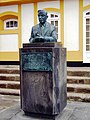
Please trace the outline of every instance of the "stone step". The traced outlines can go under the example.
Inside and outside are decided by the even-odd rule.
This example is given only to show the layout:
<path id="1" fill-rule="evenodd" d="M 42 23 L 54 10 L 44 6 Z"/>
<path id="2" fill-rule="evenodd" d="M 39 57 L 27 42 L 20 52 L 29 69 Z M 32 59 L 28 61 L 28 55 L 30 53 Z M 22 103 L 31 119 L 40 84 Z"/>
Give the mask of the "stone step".
<path id="1" fill-rule="evenodd" d="M 67 67 L 67 76 L 79 76 L 90 77 L 90 67 Z"/>
<path id="2" fill-rule="evenodd" d="M 67 84 L 67 90 L 68 92 L 81 93 L 90 93 L 90 85 L 84 84 Z"/>
<path id="3" fill-rule="evenodd" d="M 15 89 L 20 89 L 20 82 L 18 81 L 0 81 L 0 88 L 4 88 Z"/>
<path id="4" fill-rule="evenodd" d="M 12 81 L 20 81 L 20 74 L 0 74 L 0 80 L 2 80 L 9 81 L 7 80 Z"/>
<path id="5" fill-rule="evenodd" d="M 79 76 L 67 76 L 67 83 L 74 84 L 74 83 L 77 84 L 90 84 L 90 77 L 86 77 L 82 76 L 83 77 Z"/>
<path id="6" fill-rule="evenodd" d="M 20 101 L 20 96 L 8 95 L 4 95 L 0 94 L 0 108 L 2 105 L 6 105 L 4 104 L 2 104 L 1 101 L 16 101 L 16 102 Z M 8 107 L 8 102 L 7 105 Z"/>
<path id="7" fill-rule="evenodd" d="M 12 89 L 0 88 L 0 94 L 5 95 L 14 95 L 19 96 L 20 94 L 20 90 L 16 89 Z"/>
<path id="8" fill-rule="evenodd" d="M 13 68 L 17 69 L 21 66 L 19 65 L 0 65 L 0 68 Z"/>
<path id="9" fill-rule="evenodd" d="M 1 73 L 6 74 L 19 74 L 20 72 L 20 70 L 15 68 L 0 68 L 0 75 Z"/>
<path id="10" fill-rule="evenodd" d="M 78 93 L 68 92 L 67 95 L 67 99 L 71 101 L 75 101 L 84 102 L 90 102 L 90 94 L 88 93 L 89 94 Z"/>

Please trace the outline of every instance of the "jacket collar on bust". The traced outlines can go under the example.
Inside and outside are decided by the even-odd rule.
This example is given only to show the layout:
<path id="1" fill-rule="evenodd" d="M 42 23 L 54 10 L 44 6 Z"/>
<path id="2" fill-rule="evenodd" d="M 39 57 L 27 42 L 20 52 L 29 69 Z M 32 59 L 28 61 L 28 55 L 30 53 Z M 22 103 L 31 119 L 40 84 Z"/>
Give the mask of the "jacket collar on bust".
<path id="1" fill-rule="evenodd" d="M 40 22 L 39 25 L 41 28 L 42 26 L 45 27 L 46 25 L 46 23 L 43 24 L 43 26 Z"/>

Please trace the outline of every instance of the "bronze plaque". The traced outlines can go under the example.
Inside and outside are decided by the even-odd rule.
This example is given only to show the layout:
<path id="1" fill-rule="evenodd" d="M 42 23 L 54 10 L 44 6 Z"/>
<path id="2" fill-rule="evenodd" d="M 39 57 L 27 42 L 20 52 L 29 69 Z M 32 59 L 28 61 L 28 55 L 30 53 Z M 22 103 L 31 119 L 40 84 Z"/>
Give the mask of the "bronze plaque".
<path id="1" fill-rule="evenodd" d="M 22 70 L 25 71 L 52 71 L 53 70 L 52 67 L 52 52 L 32 52 L 24 53 L 24 51 L 21 55 L 21 59 L 22 63 L 21 61 Z"/>

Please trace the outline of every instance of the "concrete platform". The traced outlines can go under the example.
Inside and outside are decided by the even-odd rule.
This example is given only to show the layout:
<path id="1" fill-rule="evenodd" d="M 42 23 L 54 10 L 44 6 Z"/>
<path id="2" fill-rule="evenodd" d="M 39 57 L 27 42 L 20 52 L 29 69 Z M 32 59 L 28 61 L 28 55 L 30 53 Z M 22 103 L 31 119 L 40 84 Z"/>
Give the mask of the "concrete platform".
<path id="1" fill-rule="evenodd" d="M 39 118 L 28 116 L 26 116 L 22 110 L 21 111 L 20 106 L 18 102 L 12 107 L 10 107 L 6 109 L 0 111 L 0 120 L 90 120 L 90 103 L 74 102 L 69 102 L 68 100 L 68 103 L 66 107 L 61 113 L 61 114 L 57 116 L 54 118 L 43 118 L 39 116 L 37 117 Z"/>

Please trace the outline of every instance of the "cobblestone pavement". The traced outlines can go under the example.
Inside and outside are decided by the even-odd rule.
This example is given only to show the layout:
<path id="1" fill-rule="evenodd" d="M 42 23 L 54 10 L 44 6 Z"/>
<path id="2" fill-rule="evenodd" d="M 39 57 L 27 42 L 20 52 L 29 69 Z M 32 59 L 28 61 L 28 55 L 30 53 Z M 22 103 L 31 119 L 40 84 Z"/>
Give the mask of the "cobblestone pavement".
<path id="1" fill-rule="evenodd" d="M 15 96 L 5 95 L 0 95 L 0 113 L 11 107 L 17 105 L 15 104 L 19 104 L 20 100 L 20 97 L 19 96 Z M 1 120 L 1 119 L 0 118 L 0 120 Z"/>
<path id="2" fill-rule="evenodd" d="M 24 112 L 20 109 L 20 101 L 18 96 L 8 96 L 0 95 L 0 120 L 90 120 L 90 103 L 76 102 L 72 102 L 68 101 L 66 108 L 59 114 L 61 115 L 56 116 L 56 118 L 54 119 L 50 118 L 52 119 L 44 118 L 37 118 L 29 116 L 25 116 Z"/>

